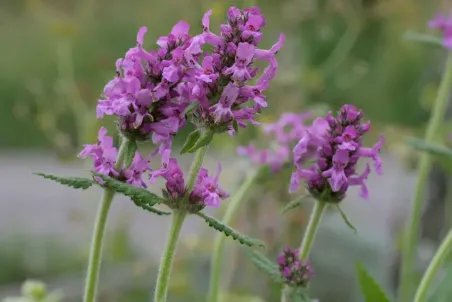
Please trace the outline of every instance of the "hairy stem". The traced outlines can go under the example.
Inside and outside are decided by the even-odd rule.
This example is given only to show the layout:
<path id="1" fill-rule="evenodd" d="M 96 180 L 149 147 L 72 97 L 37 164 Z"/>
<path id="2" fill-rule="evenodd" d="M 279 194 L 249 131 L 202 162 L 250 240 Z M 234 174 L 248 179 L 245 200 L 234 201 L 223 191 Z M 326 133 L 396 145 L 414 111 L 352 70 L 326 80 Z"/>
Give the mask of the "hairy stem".
<path id="1" fill-rule="evenodd" d="M 115 191 L 109 188 L 105 188 L 103 194 L 98 210 L 95 222 L 89 258 L 86 280 L 84 296 L 83 302 L 94 302 L 95 300 L 98 281 L 102 257 L 102 252 L 103 240 L 108 214 L 115 192 Z M 115 169 L 118 170 L 121 168 L 128 145 L 130 141 L 123 136 L 116 160 Z"/>
<path id="2" fill-rule="evenodd" d="M 424 152 L 421 156 L 419 163 L 413 203 L 411 215 L 406 233 L 402 255 L 401 274 L 401 280 L 398 297 L 400 302 L 410 302 L 413 291 L 413 263 L 415 259 L 419 237 L 419 229 L 422 211 L 424 192 L 432 162 L 432 157 L 428 152 Z M 450 54 L 447 60 L 443 76 L 435 102 L 433 106 L 433 110 L 426 131 L 425 142 L 432 143 L 443 121 L 450 94 L 452 83 L 452 54 Z"/>
<path id="3" fill-rule="evenodd" d="M 414 302 L 421 302 L 425 301 L 428 293 L 429 288 L 434 278 L 436 273 L 449 254 L 449 253 L 452 248 L 452 229 L 451 229 L 441 244 L 432 260 L 431 261 L 423 277 L 415 295 Z"/>
<path id="4" fill-rule="evenodd" d="M 211 260 L 211 264 L 210 283 L 208 301 L 211 302 L 218 302 L 219 300 L 220 287 L 221 271 L 221 267 L 223 255 L 223 251 L 225 240 L 225 236 L 219 232 L 216 236 L 214 245 L 213 254 Z M 245 195 L 249 192 L 256 179 L 256 178 L 259 173 L 259 169 L 251 171 L 247 178 L 240 187 L 231 200 L 228 206 L 225 214 L 222 221 L 226 225 L 230 225 L 238 210 L 241 203 L 244 199 Z"/>
<path id="5" fill-rule="evenodd" d="M 172 264 L 176 248 L 182 225 L 187 214 L 184 210 L 174 210 L 172 217 L 172 221 L 165 248 L 159 268 L 156 286 L 154 296 L 154 302 L 166 302 L 168 287 L 170 277 Z M 193 188 L 208 149 L 208 145 L 197 150 L 191 166 L 187 184 L 187 192 L 184 200 L 186 203 Z"/>

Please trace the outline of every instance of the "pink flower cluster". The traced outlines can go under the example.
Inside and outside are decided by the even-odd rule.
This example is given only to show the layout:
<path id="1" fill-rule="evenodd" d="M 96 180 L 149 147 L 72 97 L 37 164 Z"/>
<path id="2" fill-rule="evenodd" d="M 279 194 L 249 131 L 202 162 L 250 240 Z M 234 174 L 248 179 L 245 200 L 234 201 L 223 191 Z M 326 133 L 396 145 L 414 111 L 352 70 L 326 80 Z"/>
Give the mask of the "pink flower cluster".
<path id="1" fill-rule="evenodd" d="M 255 145 L 251 144 L 247 146 L 241 146 L 237 148 L 237 152 L 239 155 L 248 156 L 254 165 L 268 165 L 273 172 L 279 171 L 284 165 L 290 162 L 291 156 L 290 150 L 309 128 L 309 126 L 305 124 L 305 120 L 311 117 L 311 113 L 294 114 L 296 113 L 283 113 L 275 123 L 263 125 L 263 130 L 266 135 L 270 135 L 274 138 L 268 148 L 262 149 L 255 148 Z"/>
<path id="2" fill-rule="evenodd" d="M 443 44 L 446 48 L 451 49 L 452 49 L 452 14 L 449 14 L 449 16 L 447 16 L 441 13 L 438 13 L 435 17 L 435 18 L 429 21 L 429 27 L 434 29 L 438 29 L 442 31 L 443 33 Z"/>
<path id="3" fill-rule="evenodd" d="M 291 192 L 297 190 L 302 179 L 307 180 L 308 189 L 313 196 L 328 202 L 338 202 L 343 199 L 349 186 L 361 186 L 360 194 L 362 198 L 368 198 L 368 192 L 365 182 L 371 171 L 368 163 L 363 173 L 356 175 L 356 166 L 360 158 L 370 158 L 374 161 L 377 174 L 382 174 L 382 163 L 379 156 L 379 152 L 384 142 L 384 136 L 371 148 L 362 147 L 362 137 L 370 128 L 370 122 L 362 123 L 363 112 L 352 105 L 344 105 L 335 117 L 330 111 L 325 118 L 316 118 L 310 128 L 303 135 L 293 150 L 296 171 L 292 175 L 290 188 Z M 303 159 L 312 149 L 316 150 L 317 163 L 308 169 L 302 167 Z"/>
<path id="4" fill-rule="evenodd" d="M 312 278 L 314 276 L 314 272 L 311 267 L 309 262 L 303 263 L 303 261 L 298 258 L 299 250 L 293 250 L 287 247 L 286 247 L 280 255 L 278 256 L 277 261 L 279 265 L 279 269 L 283 278 L 284 282 L 288 285 L 292 287 L 305 287 Z"/>

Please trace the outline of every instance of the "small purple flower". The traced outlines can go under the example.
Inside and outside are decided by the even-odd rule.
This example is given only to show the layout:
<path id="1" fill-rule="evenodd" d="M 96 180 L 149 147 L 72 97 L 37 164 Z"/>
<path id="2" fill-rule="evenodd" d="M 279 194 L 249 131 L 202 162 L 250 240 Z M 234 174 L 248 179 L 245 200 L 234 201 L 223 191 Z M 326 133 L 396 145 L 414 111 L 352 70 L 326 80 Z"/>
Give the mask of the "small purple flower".
<path id="1" fill-rule="evenodd" d="M 80 152 L 79 157 L 83 158 L 90 157 L 94 160 L 94 172 L 115 178 L 121 181 L 124 181 L 134 186 L 147 188 L 142 178 L 144 173 L 151 171 L 151 168 L 148 161 L 142 158 L 138 151 L 135 153 L 133 161 L 130 167 L 127 168 L 123 165 L 120 169 L 116 170 L 115 168 L 117 157 L 117 150 L 113 145 L 113 137 L 106 136 L 107 130 L 103 127 L 101 127 L 98 133 L 98 142 L 94 145 L 84 145 L 84 149 Z M 96 177 L 97 182 L 102 183 L 102 180 Z"/>
<path id="2" fill-rule="evenodd" d="M 308 261 L 304 262 L 298 258 L 299 251 L 286 247 L 280 255 L 278 256 L 277 261 L 279 265 L 279 269 L 281 273 L 284 283 L 292 287 L 306 287 L 309 282 L 313 277 L 314 273 Z"/>
<path id="3" fill-rule="evenodd" d="M 207 169 L 201 168 L 195 184 L 189 198 L 190 204 L 196 206 L 202 206 L 194 208 L 199 210 L 206 206 L 217 207 L 219 206 L 221 201 L 229 196 L 218 184 L 219 176 L 221 172 L 221 167 L 220 165 L 217 174 L 214 178 L 209 177 Z M 161 170 L 156 170 L 151 173 L 150 182 L 154 183 L 159 176 L 166 180 L 166 190 L 169 196 L 173 201 L 175 207 L 179 206 L 185 195 L 187 190 L 185 186 L 185 182 L 183 173 L 176 159 L 170 157 L 168 163 L 163 163 Z"/>
<path id="4" fill-rule="evenodd" d="M 443 15 L 445 14 L 438 13 L 435 17 L 434 19 L 430 20 L 428 24 L 430 28 L 437 29 L 441 30 L 443 33 L 443 44 L 446 48 L 451 49 L 452 49 L 452 14 L 449 14 L 449 16 Z"/>
<path id="5" fill-rule="evenodd" d="M 290 187 L 290 191 L 297 190 L 302 179 L 307 180 L 308 189 L 314 197 L 321 198 L 327 202 L 338 202 L 343 199 L 349 186 L 361 186 L 360 197 L 368 198 L 368 191 L 365 182 L 371 170 L 369 164 L 361 175 L 356 176 L 355 171 L 359 159 L 363 157 L 371 158 L 374 162 L 376 172 L 382 175 L 382 162 L 379 155 L 380 150 L 384 142 L 384 136 L 371 148 L 362 147 L 362 137 L 370 128 L 370 123 L 362 123 L 363 112 L 351 105 L 344 105 L 335 118 L 330 111 L 325 118 L 317 118 L 312 125 L 303 135 L 293 150 L 296 170 L 292 175 Z M 308 169 L 304 168 L 300 159 L 307 155 L 309 148 L 315 148 L 317 163 Z"/>

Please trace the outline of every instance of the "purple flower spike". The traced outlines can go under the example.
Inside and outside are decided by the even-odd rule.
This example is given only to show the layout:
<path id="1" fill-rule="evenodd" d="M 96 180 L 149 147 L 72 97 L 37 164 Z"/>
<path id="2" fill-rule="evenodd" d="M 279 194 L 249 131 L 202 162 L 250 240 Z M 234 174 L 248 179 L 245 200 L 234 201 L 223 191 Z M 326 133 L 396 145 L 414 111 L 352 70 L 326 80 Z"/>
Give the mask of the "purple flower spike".
<path id="1" fill-rule="evenodd" d="M 308 261 L 304 262 L 298 258 L 299 250 L 293 250 L 287 247 L 286 247 L 280 255 L 278 256 L 277 261 L 279 265 L 279 269 L 283 278 L 284 282 L 288 285 L 292 287 L 305 287 L 313 277 L 314 273 Z"/>
<path id="2" fill-rule="evenodd" d="M 313 196 L 326 202 L 338 203 L 344 198 L 349 186 L 361 186 L 360 196 L 366 200 L 369 196 L 365 182 L 371 171 L 369 164 L 361 175 L 355 174 L 357 164 L 360 158 L 371 158 L 374 162 L 375 169 L 378 174 L 382 174 L 382 162 L 379 155 L 380 150 L 384 142 L 384 136 L 371 148 L 362 147 L 362 137 L 370 128 L 370 122 L 362 123 L 363 112 L 351 105 L 344 105 L 335 117 L 330 111 L 325 118 L 317 118 L 311 127 L 307 129 L 293 150 L 296 171 L 292 175 L 290 187 L 290 192 L 297 190 L 302 179 L 307 180 L 307 186 Z M 317 163 L 309 168 L 304 168 L 301 159 L 308 155 L 310 150 L 316 150 Z"/>
<path id="3" fill-rule="evenodd" d="M 443 45 L 447 48 L 452 50 L 452 13 L 447 16 L 443 14 L 439 13 L 435 16 L 435 18 L 431 20 L 430 20 L 428 24 L 430 28 L 437 29 L 441 30 L 443 33 Z"/>
<path id="4" fill-rule="evenodd" d="M 209 178 L 207 170 L 203 168 L 201 169 L 194 187 L 193 191 L 190 196 L 190 203 L 201 203 L 207 206 L 216 207 L 220 206 L 220 201 L 230 196 L 218 185 L 219 175 L 221 172 L 221 165 L 219 165 L 217 175 L 213 178 Z"/>

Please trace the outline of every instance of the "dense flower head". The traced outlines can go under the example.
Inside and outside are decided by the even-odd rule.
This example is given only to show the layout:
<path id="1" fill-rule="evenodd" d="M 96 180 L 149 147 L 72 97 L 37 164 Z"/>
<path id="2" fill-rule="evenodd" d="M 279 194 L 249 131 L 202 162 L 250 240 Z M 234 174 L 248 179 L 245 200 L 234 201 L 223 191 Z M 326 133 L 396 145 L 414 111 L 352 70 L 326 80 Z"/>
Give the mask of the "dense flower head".
<path id="1" fill-rule="evenodd" d="M 112 177 L 138 187 L 147 187 L 143 179 L 143 174 L 152 170 L 148 161 L 141 156 L 138 151 L 136 152 L 131 165 L 127 167 L 123 164 L 121 169 L 115 169 L 117 157 L 117 150 L 113 143 L 113 138 L 107 135 L 107 130 L 103 127 L 101 127 L 98 133 L 98 140 L 96 144 L 90 145 L 84 145 L 84 149 L 80 152 L 79 157 L 84 158 L 91 157 L 94 162 L 94 171 L 103 175 Z M 100 178 L 96 178 L 96 180 L 101 182 Z"/>
<path id="2" fill-rule="evenodd" d="M 349 186 L 361 186 L 360 197 L 368 199 L 368 192 L 365 182 L 371 171 L 369 163 L 360 175 L 356 175 L 356 165 L 361 157 L 370 158 L 374 161 L 374 167 L 378 175 L 382 173 L 382 163 L 379 156 L 379 152 L 384 142 L 384 136 L 371 148 L 362 147 L 362 137 L 370 128 L 370 122 L 362 123 L 363 112 L 352 105 L 344 105 L 335 117 L 330 111 L 325 118 L 315 118 L 312 126 L 305 132 L 293 150 L 294 160 L 296 170 L 292 175 L 290 188 L 291 192 L 297 190 L 302 179 L 307 180 L 307 188 L 313 196 L 328 202 L 338 202 L 343 199 Z M 304 168 L 302 159 L 314 148 L 316 152 L 316 164 L 309 168 Z"/>
<path id="3" fill-rule="evenodd" d="M 267 106 L 263 92 L 268 88 L 270 80 L 275 76 L 278 66 L 275 55 L 283 44 L 284 36 L 269 50 L 258 49 L 257 46 L 262 36 L 261 29 L 265 24 L 265 19 L 257 7 L 241 10 L 232 6 L 228 11 L 228 22 L 220 27 L 221 35 L 214 34 L 210 27 L 210 16 L 213 11 L 208 11 L 202 19 L 203 32 L 193 37 L 189 35 L 190 25 L 183 21 L 177 23 L 168 36 L 160 37 L 157 41 L 158 49 L 151 51 L 144 50 L 143 43 L 147 28 L 142 26 L 137 33 L 136 46 L 128 50 L 124 57 L 116 61 L 116 77 L 105 86 L 102 98 L 97 103 L 97 117 L 101 118 L 105 115 L 114 115 L 118 117 L 118 126 L 124 135 L 143 140 L 152 137 L 153 142 L 158 145 L 156 152 L 161 154 L 165 163 L 169 162 L 172 138 L 187 122 L 185 111 L 190 104 L 200 102 L 190 118 L 197 126 L 220 131 L 228 130 L 231 134 L 235 133 L 234 124 L 244 127 L 247 120 L 255 124 L 254 117 L 262 108 Z M 258 70 L 253 66 L 254 60 L 263 60 L 270 63 L 253 85 L 246 83 L 257 76 Z M 213 46 L 211 52 L 203 51 L 205 45 Z M 247 106 L 248 100 L 253 100 L 254 106 Z"/>
<path id="4" fill-rule="evenodd" d="M 299 114 L 293 113 L 283 113 L 275 123 L 267 124 L 263 125 L 262 129 L 265 134 L 272 137 L 271 143 L 269 144 L 268 148 L 260 149 L 256 148 L 253 144 L 246 146 L 239 146 L 236 152 L 240 155 L 249 157 L 252 163 L 258 165 L 268 165 L 273 172 L 279 171 L 284 165 L 290 162 L 291 156 L 291 149 L 309 127 L 308 125 L 305 125 L 305 120 L 312 115 L 308 112 Z"/>
<path id="5" fill-rule="evenodd" d="M 308 261 L 304 262 L 298 257 L 299 252 L 290 248 L 286 247 L 283 251 L 278 257 L 277 260 L 279 267 L 280 272 L 283 279 L 286 284 L 293 287 L 304 287 L 307 285 L 314 275 L 314 273 Z"/>
<path id="6" fill-rule="evenodd" d="M 452 11 L 448 16 L 441 13 L 438 13 L 433 19 L 429 21 L 429 27 L 441 30 L 443 33 L 443 44 L 446 48 L 451 49 L 452 49 Z"/>
<path id="7" fill-rule="evenodd" d="M 201 168 L 192 191 L 189 196 L 189 207 L 197 211 L 206 206 L 217 207 L 219 206 L 221 201 L 229 196 L 218 184 L 219 178 L 221 171 L 221 166 L 219 166 L 218 172 L 214 178 L 209 177 L 207 169 Z M 151 172 L 151 183 L 154 183 L 158 177 L 164 178 L 166 182 L 166 190 L 165 194 L 171 202 L 174 207 L 180 206 L 183 199 L 187 191 L 183 173 L 176 159 L 171 157 L 167 163 L 163 163 L 161 169 Z"/>

